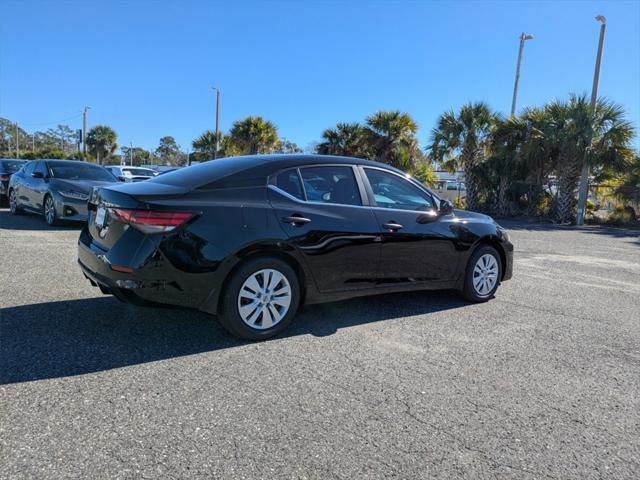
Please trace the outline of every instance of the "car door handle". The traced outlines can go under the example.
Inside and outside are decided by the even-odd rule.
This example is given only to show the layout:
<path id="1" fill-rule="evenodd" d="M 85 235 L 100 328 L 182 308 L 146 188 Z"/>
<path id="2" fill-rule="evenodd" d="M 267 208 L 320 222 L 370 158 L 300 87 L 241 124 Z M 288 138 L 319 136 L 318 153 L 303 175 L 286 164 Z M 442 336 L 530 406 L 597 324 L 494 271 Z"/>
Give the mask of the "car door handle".
<path id="1" fill-rule="evenodd" d="M 287 216 L 282 219 L 284 223 L 288 223 L 294 225 L 300 225 L 307 224 L 311 222 L 311 219 L 307 218 L 297 215 L 293 215 L 291 216 Z"/>
<path id="2" fill-rule="evenodd" d="M 391 231 L 395 231 L 399 230 L 403 228 L 403 225 L 391 221 L 383 224 L 382 223 L 382 227 L 386 229 Z"/>

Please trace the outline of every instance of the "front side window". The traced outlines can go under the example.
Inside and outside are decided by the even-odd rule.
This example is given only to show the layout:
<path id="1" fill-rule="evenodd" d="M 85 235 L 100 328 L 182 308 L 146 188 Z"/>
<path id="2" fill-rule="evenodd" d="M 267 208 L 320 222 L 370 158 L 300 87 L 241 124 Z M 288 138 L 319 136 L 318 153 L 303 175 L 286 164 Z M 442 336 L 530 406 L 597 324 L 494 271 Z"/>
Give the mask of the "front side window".
<path id="1" fill-rule="evenodd" d="M 420 211 L 424 211 L 433 209 L 434 205 L 432 197 L 407 180 L 397 175 L 380 170 L 365 168 L 366 175 L 371 185 L 376 203 L 378 207 L 394 209 Z"/>
<path id="2" fill-rule="evenodd" d="M 319 166 L 317 167 L 305 167 L 300 170 L 303 181 L 307 199 L 309 201 L 349 205 L 362 205 L 359 189 L 352 168 L 347 166 Z"/>
<path id="3" fill-rule="evenodd" d="M 304 194 L 301 183 L 300 178 L 296 169 L 285 171 L 279 174 L 276 179 L 276 186 L 282 190 L 295 197 L 301 200 L 305 200 Z"/>
<path id="4" fill-rule="evenodd" d="M 31 176 L 32 172 L 33 173 L 35 166 L 37 162 L 30 161 L 26 166 L 25 166 L 23 171 L 25 176 Z"/>
<path id="5" fill-rule="evenodd" d="M 45 177 L 49 175 L 48 174 L 45 162 L 37 162 L 36 166 L 35 167 L 34 172 L 38 172 L 42 174 L 44 178 Z"/>

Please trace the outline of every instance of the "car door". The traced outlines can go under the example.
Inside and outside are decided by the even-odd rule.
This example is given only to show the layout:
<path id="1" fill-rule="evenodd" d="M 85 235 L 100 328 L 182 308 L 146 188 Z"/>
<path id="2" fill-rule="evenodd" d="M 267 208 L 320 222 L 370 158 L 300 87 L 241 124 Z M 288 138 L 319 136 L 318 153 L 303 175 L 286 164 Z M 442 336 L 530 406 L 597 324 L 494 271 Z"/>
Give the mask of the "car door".
<path id="1" fill-rule="evenodd" d="M 455 235 L 450 229 L 448 220 L 439 215 L 435 201 L 432 195 L 401 174 L 386 169 L 371 167 L 361 167 L 365 186 L 371 199 L 372 209 L 377 219 L 382 237 L 381 256 L 378 275 L 382 283 L 414 282 L 434 282 L 451 280 L 455 274 L 459 256 L 455 246 Z"/>
<path id="2" fill-rule="evenodd" d="M 16 188 L 16 194 L 20 205 L 28 208 L 32 208 L 30 201 L 31 201 L 31 192 L 34 178 L 31 177 L 38 162 L 34 161 L 30 161 L 23 169 L 21 173 L 17 176 L 18 182 L 15 181 L 14 188 Z"/>
<path id="3" fill-rule="evenodd" d="M 369 288 L 374 287 L 380 252 L 380 241 L 378 223 L 371 209 L 367 206 L 368 200 L 361 182 L 357 176 L 354 167 L 349 165 L 317 165 L 285 170 L 270 180 L 269 197 L 281 227 L 302 256 L 312 273 L 319 290 L 323 292 Z"/>
<path id="4" fill-rule="evenodd" d="M 42 209 L 44 196 L 48 190 L 49 174 L 46 162 L 42 161 L 37 161 L 33 172 L 31 176 L 30 191 L 29 190 L 30 204 L 32 208 L 38 211 Z"/>

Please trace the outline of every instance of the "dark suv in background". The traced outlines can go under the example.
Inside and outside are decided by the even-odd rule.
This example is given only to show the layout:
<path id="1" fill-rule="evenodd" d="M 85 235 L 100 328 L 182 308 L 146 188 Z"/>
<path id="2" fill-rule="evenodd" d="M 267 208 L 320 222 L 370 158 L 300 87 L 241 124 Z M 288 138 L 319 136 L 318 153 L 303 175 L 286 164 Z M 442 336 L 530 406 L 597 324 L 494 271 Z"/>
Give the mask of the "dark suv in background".
<path id="1" fill-rule="evenodd" d="M 26 162 L 25 160 L 11 159 L 0 159 L 0 205 L 6 204 L 4 203 L 8 201 L 8 189 L 9 183 L 11 176 L 19 170 Z"/>

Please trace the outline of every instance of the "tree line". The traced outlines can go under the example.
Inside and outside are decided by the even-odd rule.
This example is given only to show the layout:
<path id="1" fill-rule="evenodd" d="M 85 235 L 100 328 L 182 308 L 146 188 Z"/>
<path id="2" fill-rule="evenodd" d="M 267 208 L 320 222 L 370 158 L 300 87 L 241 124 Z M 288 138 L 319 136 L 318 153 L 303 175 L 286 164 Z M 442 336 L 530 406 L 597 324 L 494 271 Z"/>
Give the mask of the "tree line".
<path id="1" fill-rule="evenodd" d="M 533 216 L 549 217 L 561 223 L 571 222 L 575 218 L 579 177 L 583 164 L 587 162 L 596 183 L 607 182 L 620 185 L 635 181 L 628 174 L 640 165 L 639 153 L 631 147 L 636 132 L 633 126 L 625 117 L 624 109 L 614 102 L 603 99 L 598 100 L 595 111 L 591 112 L 589 101 L 584 95 L 571 95 L 568 100 L 554 100 L 540 107 L 527 108 L 518 116 L 505 118 L 482 102 L 465 104 L 456 112 L 445 112 L 439 117 L 432 133 L 428 150 L 431 159 L 451 169 L 458 168 L 464 171 L 466 187 L 466 205 L 470 210 L 485 211 L 499 215 L 523 213 Z"/>
<path id="2" fill-rule="evenodd" d="M 474 102 L 463 105 L 459 110 L 441 113 L 424 149 L 420 149 L 417 123 L 408 113 L 399 111 L 379 111 L 365 118 L 363 123 L 338 123 L 322 132 L 320 140 L 311 148 L 315 153 L 358 157 L 379 161 L 401 169 L 432 186 L 437 179 L 435 168 L 464 172 L 467 208 L 503 216 L 517 214 L 548 217 L 560 222 L 570 222 L 575 216 L 577 186 L 582 165 L 587 161 L 596 182 L 616 185 L 618 195 L 638 201 L 640 157 L 632 147 L 635 131 L 620 104 L 600 98 L 593 113 L 585 95 L 572 95 L 566 100 L 554 100 L 542 106 L 527 108 L 520 115 L 506 118 L 483 102 Z M 192 162 L 239 155 L 270 153 L 302 153 L 302 148 L 279 135 L 275 124 L 259 116 L 250 116 L 235 122 L 227 133 L 207 130 L 192 141 L 190 154 L 185 153 L 171 136 L 162 137 L 157 148 L 152 150 L 135 147 L 121 147 L 118 155 L 117 134 L 109 126 L 97 125 L 87 132 L 87 159 L 101 163 L 119 163 L 122 157 L 135 165 L 150 164 L 186 165 Z M 81 158 L 78 133 L 64 125 L 30 135 L 6 119 L 0 119 L 0 156 L 13 156 L 17 134 L 22 158 Z"/>

